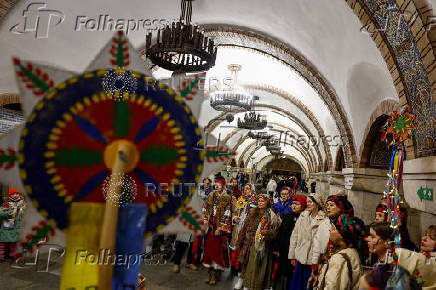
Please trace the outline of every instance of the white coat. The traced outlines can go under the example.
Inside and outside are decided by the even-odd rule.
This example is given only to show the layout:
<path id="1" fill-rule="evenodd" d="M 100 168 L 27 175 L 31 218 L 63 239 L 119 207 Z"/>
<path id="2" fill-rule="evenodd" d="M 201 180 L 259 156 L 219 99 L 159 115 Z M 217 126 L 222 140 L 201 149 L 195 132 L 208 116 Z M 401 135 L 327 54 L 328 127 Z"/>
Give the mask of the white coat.
<path id="1" fill-rule="evenodd" d="M 324 288 L 317 288 L 320 290 L 326 289 L 331 290 L 355 290 L 359 289 L 359 280 L 363 272 L 363 271 L 357 250 L 353 248 L 347 248 L 340 251 L 332 256 L 327 264 L 325 264 L 321 270 L 318 285 L 320 287 L 324 284 Z M 351 268 L 349 269 L 347 263 L 345 259 L 341 253 L 346 254 L 350 260 L 350 264 Z M 350 270 L 351 270 L 351 275 L 350 277 Z"/>
<path id="2" fill-rule="evenodd" d="M 290 239 L 290 245 L 288 257 L 290 259 L 296 259 L 302 264 L 309 265 L 314 264 L 318 264 L 318 261 L 313 261 L 313 241 L 319 226 L 322 221 L 326 219 L 325 213 L 323 211 L 319 211 L 316 217 L 312 218 L 310 216 L 310 211 L 305 210 L 301 213 L 296 223 Z"/>
<path id="3" fill-rule="evenodd" d="M 325 218 L 320 224 L 317 232 L 315 235 L 314 240 L 313 251 L 312 264 L 318 264 L 320 259 L 321 255 L 326 253 L 330 235 L 330 230 L 332 226 L 329 218 Z"/>

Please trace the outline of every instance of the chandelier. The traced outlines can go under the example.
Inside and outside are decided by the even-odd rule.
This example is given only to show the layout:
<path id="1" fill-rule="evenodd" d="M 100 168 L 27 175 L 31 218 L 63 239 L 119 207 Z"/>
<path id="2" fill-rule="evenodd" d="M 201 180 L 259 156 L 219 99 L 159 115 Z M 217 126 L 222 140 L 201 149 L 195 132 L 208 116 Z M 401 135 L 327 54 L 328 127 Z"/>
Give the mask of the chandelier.
<path id="1" fill-rule="evenodd" d="M 218 111 L 228 112 L 232 112 L 236 113 L 238 112 L 249 111 L 253 106 L 254 102 L 254 98 L 249 94 L 241 87 L 236 85 L 237 81 L 237 73 L 241 70 L 241 66 L 236 64 L 231 64 L 227 66 L 231 72 L 232 76 L 231 77 L 232 81 L 228 88 L 212 91 L 210 94 L 210 103 L 211 107 Z"/>
<path id="2" fill-rule="evenodd" d="M 267 121 L 265 116 L 261 116 L 261 115 L 253 111 L 246 113 L 245 112 L 244 119 L 242 122 L 238 117 L 238 128 L 244 129 L 255 130 L 261 130 L 267 127 Z"/>
<path id="3" fill-rule="evenodd" d="M 191 72 L 206 71 L 215 65 L 217 50 L 214 45 L 214 40 L 204 36 L 204 32 L 196 26 L 191 25 L 192 7 L 192 0 L 181 0 L 181 13 L 179 22 L 175 23 L 173 22 L 171 26 L 167 25 L 162 29 L 158 29 L 157 34 L 156 43 L 152 45 L 152 32 L 148 33 L 146 37 L 145 52 L 145 56 L 151 60 L 155 64 L 167 70 L 175 72 Z"/>

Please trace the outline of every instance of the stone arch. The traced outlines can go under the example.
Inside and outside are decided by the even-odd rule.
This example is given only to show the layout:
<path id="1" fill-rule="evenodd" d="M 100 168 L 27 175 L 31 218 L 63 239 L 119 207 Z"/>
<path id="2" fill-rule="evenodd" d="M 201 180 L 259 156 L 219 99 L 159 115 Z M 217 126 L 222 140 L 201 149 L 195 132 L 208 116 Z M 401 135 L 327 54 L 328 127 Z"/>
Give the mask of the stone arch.
<path id="1" fill-rule="evenodd" d="M 310 147 L 310 151 L 307 147 L 303 147 L 301 148 L 308 152 L 307 153 L 312 163 L 313 168 L 315 168 L 320 162 L 321 161 L 317 160 L 314 154 L 313 149 L 314 148 Z M 298 133 L 292 128 L 287 126 L 280 123 L 271 122 L 268 124 L 272 125 L 276 125 L 284 128 L 292 132 L 293 134 L 298 135 Z M 227 144 L 228 140 L 237 133 L 240 129 L 233 129 L 223 140 L 223 144 Z M 237 149 L 242 142 L 248 138 L 246 138 L 241 136 L 241 137 L 236 144 L 233 149 L 233 151 L 237 150 Z M 276 128 L 272 130 L 276 131 Z M 298 145 L 299 145 L 297 141 L 296 143 Z"/>
<path id="2" fill-rule="evenodd" d="M 436 110 L 433 95 L 436 91 L 435 50 L 432 46 L 429 34 L 434 35 L 434 31 L 427 33 L 421 18 L 424 11 L 419 12 L 413 1 L 389 0 L 385 1 L 369 0 L 346 0 L 350 7 L 363 24 L 362 28 L 370 34 L 385 60 L 398 93 L 400 106 L 409 106 L 411 110 L 417 117 L 417 142 L 406 142 L 406 155 L 410 159 L 432 155 L 436 154 Z M 412 9 L 413 13 L 420 14 L 412 23 L 407 23 L 403 15 L 407 8 Z"/>
<path id="3" fill-rule="evenodd" d="M 362 168 L 369 168 L 367 167 L 376 168 L 383 168 L 387 170 L 392 152 L 392 147 L 389 147 L 387 143 L 381 141 L 381 136 L 382 132 L 380 130 L 389 118 L 389 115 L 380 115 L 373 123 L 367 135 L 360 158 L 359 167 Z"/>
<path id="4" fill-rule="evenodd" d="M 338 131 L 346 140 L 344 144 L 346 163 L 348 168 L 357 166 L 357 156 L 350 123 L 346 116 L 346 114 L 341 102 L 334 89 L 316 68 L 313 64 L 291 46 L 261 32 L 248 28 L 234 25 L 220 24 L 203 24 L 202 26 L 207 35 L 215 38 L 215 43 L 219 46 L 233 46 L 253 49 L 259 53 L 268 55 L 280 61 L 294 70 L 314 88 L 326 105 L 335 120 Z"/>
<path id="5" fill-rule="evenodd" d="M 284 154 L 283 156 L 289 159 L 290 159 L 298 164 L 299 164 L 302 169 L 302 173 L 303 171 L 306 175 L 307 174 L 309 173 L 305 172 L 305 168 L 301 163 L 301 162 L 292 156 L 287 154 Z M 268 155 L 264 157 L 258 162 L 261 162 L 267 158 L 271 158 L 272 156 L 273 155 Z M 265 165 L 268 164 L 267 162 Z M 265 167 L 260 168 L 262 169 Z"/>
<path id="6" fill-rule="evenodd" d="M 372 0 L 345 0 L 355 14 L 367 28 L 386 61 L 399 94 L 400 104 L 409 104 L 411 108 L 417 95 L 426 103 L 417 110 L 419 117 L 418 132 L 420 140 L 415 148 L 413 143 L 406 146 L 406 151 L 411 158 L 432 155 L 436 154 L 436 142 L 434 142 L 436 133 L 435 122 L 435 105 L 432 96 L 436 89 L 436 46 L 433 45 L 436 39 L 436 27 L 432 25 L 433 14 L 426 0 L 413 0 L 409 1 L 393 0 L 382 1 Z M 245 41 L 234 40 L 241 43 L 253 42 L 253 37 L 264 42 L 263 47 L 269 47 L 269 49 L 258 49 L 265 52 L 270 51 L 271 46 L 279 48 L 281 52 L 287 54 L 297 66 L 303 67 L 307 72 L 297 70 L 304 76 L 311 75 L 318 79 L 323 91 L 322 96 L 335 94 L 333 90 L 328 86 L 328 82 L 316 71 L 306 69 L 314 66 L 305 66 L 310 63 L 300 55 L 296 54 L 297 57 L 292 57 L 296 52 L 292 47 L 251 29 L 242 30 L 238 27 L 227 25 L 205 25 L 206 32 L 219 32 L 229 38 L 229 33 L 245 33 Z M 347 167 L 353 167 L 357 163 L 356 152 L 352 138 L 352 133 L 343 108 L 340 106 L 335 108 L 335 120 L 340 121 L 338 125 L 341 135 L 347 136 L 348 141 L 345 145 Z M 387 11 L 387 5 L 395 7 L 395 11 L 391 11 L 393 23 L 400 23 L 406 37 L 403 48 L 392 45 L 396 39 L 392 34 L 398 32 L 395 26 L 384 31 L 374 31 L 375 27 L 380 29 L 385 21 L 381 12 Z M 418 56 L 415 67 L 399 65 L 405 62 L 401 58 L 405 56 L 404 50 L 410 51 L 413 56 L 417 50 Z M 0 11 L 0 20 L 21 0 L 2 0 L 1 3 L 4 9 Z M 407 10 L 413 18 L 412 22 L 408 23 L 399 16 Z M 422 148 L 424 139 L 433 137 L 433 142 L 427 142 L 429 148 Z M 339 105 L 338 97 L 330 100 Z M 424 112 L 430 112 L 426 117 Z M 286 63 L 281 57 L 277 58 Z M 421 86 L 416 85 L 418 80 Z"/>
<path id="7" fill-rule="evenodd" d="M 265 104 L 258 104 L 254 106 L 257 108 L 264 108 L 271 109 L 271 110 L 279 112 L 285 115 L 291 120 L 295 122 L 304 132 L 307 136 L 311 136 L 310 131 L 302 121 L 295 116 L 289 112 L 281 108 L 276 107 L 276 106 Z M 222 117 L 226 114 L 225 112 L 221 114 L 216 118 L 214 118 L 218 121 L 211 125 L 207 127 L 207 132 L 211 132 L 223 121 L 217 119 L 222 119 Z M 321 164 L 323 159 L 321 153 L 318 146 L 312 146 L 314 147 L 316 151 L 318 156 L 318 161 L 319 159 Z M 325 152 L 326 158 L 327 156 L 327 152 Z"/>
<path id="8" fill-rule="evenodd" d="M 253 146 L 256 146 L 252 153 L 251 151 L 251 155 L 247 156 L 246 161 L 248 162 L 249 158 L 253 155 L 253 153 L 262 147 L 261 145 L 256 145 L 256 140 L 252 140 L 254 141 L 251 143 L 244 149 L 239 158 L 239 162 L 245 162 L 244 159 L 244 157 L 247 153 Z M 307 163 L 307 167 L 310 172 L 311 172 L 317 169 L 315 167 L 314 169 L 311 163 L 311 159 L 302 149 L 297 147 L 294 145 L 287 142 L 286 141 L 286 145 L 288 145 L 293 146 L 296 150 L 300 152 L 300 153 L 306 161 Z M 243 138 L 246 140 L 248 138 L 247 136 Z M 235 151 L 237 148 L 234 150 Z"/>
<path id="9" fill-rule="evenodd" d="M 365 149 L 365 146 L 367 151 L 368 149 L 369 144 L 364 144 L 367 140 L 374 123 L 380 116 L 385 115 L 389 115 L 392 111 L 400 109 L 399 108 L 399 103 L 395 100 L 388 99 L 381 102 L 373 112 L 366 126 L 361 144 L 359 148 L 359 167 L 362 168 L 362 157 L 364 153 L 363 153 Z M 369 154 L 366 151 L 365 154 Z M 367 159 L 366 161 L 363 162 L 367 162 Z"/>

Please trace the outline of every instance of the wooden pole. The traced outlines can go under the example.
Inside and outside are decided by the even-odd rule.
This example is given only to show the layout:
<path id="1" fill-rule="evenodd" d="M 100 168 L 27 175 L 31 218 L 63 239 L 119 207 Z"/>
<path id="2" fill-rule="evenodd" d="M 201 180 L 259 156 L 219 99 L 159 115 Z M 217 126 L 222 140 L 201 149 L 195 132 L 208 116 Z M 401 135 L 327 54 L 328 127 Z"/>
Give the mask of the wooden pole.
<path id="1" fill-rule="evenodd" d="M 114 195 L 111 200 L 107 199 L 105 207 L 104 217 L 101 231 L 100 246 L 100 250 L 107 255 L 112 254 L 115 260 L 115 249 L 118 212 L 119 205 L 118 204 L 124 174 L 129 162 L 129 158 L 131 158 L 132 148 L 128 143 L 119 143 L 116 150 L 117 154 L 112 169 L 112 175 L 109 186 L 108 192 Z M 111 262 L 104 259 L 99 266 L 99 289 L 106 290 L 112 289 L 112 280 L 113 266 Z"/>

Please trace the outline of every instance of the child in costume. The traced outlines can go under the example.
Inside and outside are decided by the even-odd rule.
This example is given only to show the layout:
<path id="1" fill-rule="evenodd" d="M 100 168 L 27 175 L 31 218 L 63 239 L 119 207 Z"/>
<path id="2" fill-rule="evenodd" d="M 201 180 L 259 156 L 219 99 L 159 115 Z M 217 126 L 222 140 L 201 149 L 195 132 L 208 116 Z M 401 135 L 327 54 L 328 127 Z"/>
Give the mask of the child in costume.
<path id="1" fill-rule="evenodd" d="M 22 217 L 24 212 L 25 204 L 23 199 L 18 191 L 14 191 L 9 194 L 9 199 L 3 203 L 0 209 L 1 226 L 0 229 L 0 260 L 4 260 L 8 257 L 11 258 L 15 258 L 16 253 L 17 243 L 19 239 L 19 235 L 21 224 Z"/>

